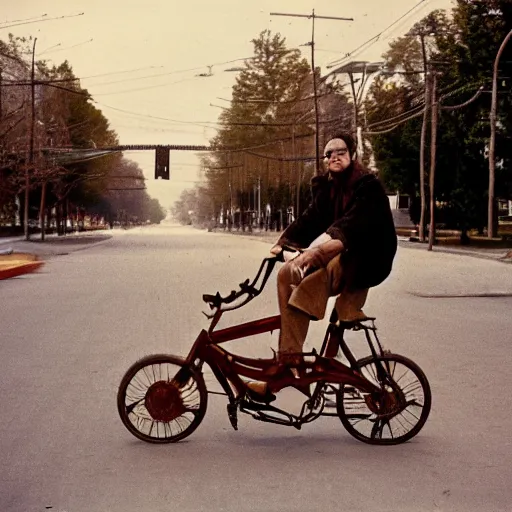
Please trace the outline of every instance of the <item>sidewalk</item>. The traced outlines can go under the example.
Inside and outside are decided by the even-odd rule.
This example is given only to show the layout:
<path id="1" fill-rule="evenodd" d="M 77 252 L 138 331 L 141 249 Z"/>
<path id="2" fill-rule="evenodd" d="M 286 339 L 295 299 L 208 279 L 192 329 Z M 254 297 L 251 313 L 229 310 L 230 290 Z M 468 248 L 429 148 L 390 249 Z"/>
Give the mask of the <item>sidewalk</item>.
<path id="1" fill-rule="evenodd" d="M 458 254 L 478 258 L 492 260 L 507 263 L 512 263 L 512 256 L 506 256 L 512 252 L 512 248 L 486 248 L 471 246 L 462 246 L 434 245 L 432 252 Z M 271 244 L 275 243 L 280 238 L 280 232 L 253 230 L 253 232 L 243 232 L 234 230 L 230 232 L 215 228 L 214 232 L 228 235 L 241 236 Z M 408 237 L 403 237 L 398 236 L 399 247 L 428 251 L 428 243 L 411 242 Z"/>
<path id="2" fill-rule="evenodd" d="M 4 250 L 11 249 L 15 252 L 33 254 L 37 256 L 41 259 L 46 259 L 57 256 L 66 255 L 76 251 L 84 249 L 113 238 L 108 229 L 94 232 L 86 232 L 70 234 L 62 236 L 52 235 L 46 236 L 44 242 L 40 241 L 40 234 L 31 235 L 30 241 L 26 241 L 24 237 L 0 238 L 0 250 Z"/>

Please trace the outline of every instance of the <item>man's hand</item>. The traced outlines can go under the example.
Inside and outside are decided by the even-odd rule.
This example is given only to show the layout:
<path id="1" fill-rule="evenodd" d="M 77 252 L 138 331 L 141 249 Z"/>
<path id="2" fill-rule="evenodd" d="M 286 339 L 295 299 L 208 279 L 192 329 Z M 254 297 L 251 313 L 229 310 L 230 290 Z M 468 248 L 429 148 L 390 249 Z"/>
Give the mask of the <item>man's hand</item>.
<path id="1" fill-rule="evenodd" d="M 282 246 L 278 245 L 280 244 L 276 244 L 271 248 L 270 253 L 273 255 L 279 255 L 282 251 Z"/>
<path id="2" fill-rule="evenodd" d="M 270 252 L 271 254 L 276 256 L 280 254 L 282 251 L 284 261 L 287 262 L 292 260 L 299 256 L 300 252 L 298 251 L 290 252 L 292 251 L 283 251 L 283 249 L 281 245 L 277 244 L 271 248 Z"/>
<path id="3" fill-rule="evenodd" d="M 326 267 L 330 260 L 332 259 L 342 252 L 344 248 L 343 244 L 340 240 L 332 239 L 317 246 L 306 250 L 301 254 L 295 258 L 294 263 L 306 272 L 312 269 L 318 269 Z"/>
<path id="4" fill-rule="evenodd" d="M 301 268 L 306 273 L 312 269 L 317 269 L 325 267 L 329 261 L 325 261 L 325 254 L 318 248 L 320 247 L 316 247 L 311 249 L 307 249 L 301 254 L 294 259 L 294 264 Z"/>

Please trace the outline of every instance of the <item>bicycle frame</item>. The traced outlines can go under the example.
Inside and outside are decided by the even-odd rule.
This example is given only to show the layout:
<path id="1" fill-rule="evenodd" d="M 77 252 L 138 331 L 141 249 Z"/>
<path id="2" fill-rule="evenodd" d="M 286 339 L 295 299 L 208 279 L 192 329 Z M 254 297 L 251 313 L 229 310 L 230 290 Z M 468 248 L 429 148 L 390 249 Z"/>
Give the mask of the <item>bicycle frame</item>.
<path id="1" fill-rule="evenodd" d="M 366 393 L 380 393 L 382 389 L 361 375 L 354 356 L 343 339 L 344 329 L 361 329 L 365 331 L 372 353 L 376 356 L 376 350 L 369 336 L 369 331 L 375 331 L 375 327 L 368 327 L 359 322 L 348 323 L 338 322 L 332 317 L 319 355 L 315 351 L 303 355 L 302 361 L 296 366 L 301 378 L 297 378 L 290 372 L 280 376 L 269 375 L 268 370 L 276 365 L 276 357 L 265 359 L 249 358 L 231 353 L 219 346 L 223 343 L 280 329 L 280 314 L 218 330 L 214 330 L 224 312 L 239 308 L 260 294 L 278 258 L 266 258 L 252 284 L 247 281 L 241 284 L 239 292 L 232 291 L 228 297 L 222 298 L 218 293 L 214 296 L 208 295 L 203 296 L 204 300 L 209 303 L 211 308 L 216 310 L 213 315 L 207 317 L 212 319 L 209 329 L 201 331 L 194 343 L 186 359 L 187 366 L 200 369 L 203 363 L 207 363 L 226 394 L 233 408 L 247 395 L 247 387 L 242 378 L 270 383 L 275 392 L 289 386 L 302 388 L 318 382 L 324 382 L 350 385 Z M 340 347 L 350 363 L 350 367 L 334 359 Z M 223 308 L 222 304 L 231 303 L 246 293 L 249 297 L 239 305 Z M 263 281 L 259 290 L 255 285 L 261 275 L 266 262 L 268 264 Z M 382 348 L 375 334 L 379 348 L 382 353 Z M 315 392 L 321 387 L 317 385 Z"/>
<path id="2" fill-rule="evenodd" d="M 144 441 L 158 443 L 179 441 L 192 433 L 205 417 L 209 393 L 228 396 L 227 413 L 233 429 L 238 430 L 238 411 L 248 414 L 257 420 L 299 428 L 322 416 L 336 416 L 351 435 L 359 440 L 373 444 L 398 444 L 415 436 L 424 425 L 431 408 L 431 393 L 427 378 L 417 364 L 405 357 L 383 350 L 376 333 L 374 318 L 364 317 L 354 321 L 339 320 L 334 308 L 319 352 L 302 353 L 285 364 L 276 357 L 263 359 L 243 357 L 229 352 L 222 347 L 222 343 L 282 329 L 280 314 L 216 330 L 217 326 L 224 312 L 241 307 L 261 293 L 276 262 L 278 257 L 265 259 L 254 281 L 241 283 L 239 292 L 233 291 L 227 297 L 204 295 L 203 299 L 215 312 L 207 317 L 211 319 L 210 328 L 201 330 L 186 359 L 168 354 L 160 354 L 144 357 L 131 366 L 122 379 L 117 396 L 117 408 L 123 423 L 132 434 Z M 287 387 L 295 388 L 306 396 L 297 415 L 272 405 L 273 393 Z M 347 345 L 343 335 L 346 330 L 363 330 L 372 354 L 358 360 Z M 203 373 L 203 363 L 208 364 L 224 392 L 208 391 Z M 247 380 L 269 383 L 267 387 L 251 384 Z M 340 348 L 348 361 L 337 358 Z M 398 366 L 400 378 L 394 380 L 395 371 Z M 262 275 L 262 282 L 259 287 L 255 284 Z"/>

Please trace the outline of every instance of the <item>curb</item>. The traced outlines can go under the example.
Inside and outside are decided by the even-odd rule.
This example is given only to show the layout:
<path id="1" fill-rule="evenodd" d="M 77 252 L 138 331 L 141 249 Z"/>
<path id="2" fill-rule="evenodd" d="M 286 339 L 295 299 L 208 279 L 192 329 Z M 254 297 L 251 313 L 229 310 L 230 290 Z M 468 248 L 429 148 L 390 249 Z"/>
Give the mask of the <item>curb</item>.
<path id="1" fill-rule="evenodd" d="M 45 242 L 37 241 L 33 242 L 22 240 L 12 244 L 12 248 L 14 252 L 32 254 L 43 259 L 50 259 L 57 256 L 64 256 L 76 252 L 88 249 L 104 243 L 112 239 L 114 235 L 96 235 L 95 238 L 101 237 L 103 239 L 88 243 L 82 236 L 82 242 L 73 243 L 69 238 L 55 239 L 64 242 L 61 247 L 59 243 Z M 19 244 L 23 244 L 20 248 Z M 29 246 L 33 243 L 32 247 Z"/>
<path id="2" fill-rule="evenodd" d="M 458 255 L 494 261 L 507 264 L 512 263 L 512 258 L 508 256 L 507 249 L 505 249 L 499 253 L 495 253 L 480 251 L 475 251 L 468 249 L 461 249 L 451 248 L 444 246 L 434 246 L 432 253 L 441 253 Z M 401 247 L 419 250 L 426 250 L 426 244 L 422 244 L 418 242 L 411 242 L 407 240 L 399 240 L 399 244 Z"/>
<path id="3" fill-rule="evenodd" d="M 470 298 L 503 298 L 512 297 L 512 292 L 492 292 L 470 293 L 429 293 L 407 292 L 411 295 L 421 298 L 443 299 Z"/>
<path id="4" fill-rule="evenodd" d="M 436 245 L 432 252 L 458 255 L 494 261 L 506 264 L 512 264 L 512 250 L 505 248 L 501 253 L 488 253 L 481 251 L 476 251 L 459 249 Z M 278 239 L 281 233 L 277 232 L 254 233 L 226 231 L 212 231 L 215 233 L 227 235 L 239 236 L 265 243 L 275 243 Z M 399 246 L 418 250 L 427 250 L 427 246 L 418 242 L 412 242 L 405 238 L 398 236 L 398 242 Z"/>

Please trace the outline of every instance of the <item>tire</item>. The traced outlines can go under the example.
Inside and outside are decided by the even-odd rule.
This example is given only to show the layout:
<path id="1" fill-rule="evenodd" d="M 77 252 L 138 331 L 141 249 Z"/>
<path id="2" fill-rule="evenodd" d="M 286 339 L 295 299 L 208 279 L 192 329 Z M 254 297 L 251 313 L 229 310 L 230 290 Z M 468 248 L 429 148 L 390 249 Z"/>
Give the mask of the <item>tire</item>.
<path id="1" fill-rule="evenodd" d="M 405 357 L 395 354 L 387 353 L 376 358 L 369 356 L 358 361 L 361 374 L 378 386 L 384 388 L 383 382 L 377 376 L 376 361 L 383 363 L 383 368 L 387 369 L 386 373 L 393 379 L 385 385 L 386 393 L 378 397 L 374 397 L 368 394 L 363 394 L 352 386 L 341 385 L 337 395 L 337 413 L 345 429 L 354 437 L 359 440 L 370 444 L 387 445 L 393 445 L 405 442 L 417 435 L 423 427 L 429 415 L 431 407 L 431 390 L 426 376 L 417 364 Z M 414 379 L 402 380 L 409 373 Z"/>
<path id="2" fill-rule="evenodd" d="M 161 444 L 179 441 L 193 433 L 202 421 L 206 412 L 208 395 L 203 375 L 185 364 L 185 359 L 174 356 L 159 354 L 144 357 L 131 366 L 123 377 L 118 390 L 117 399 L 118 412 L 125 427 L 136 437 L 145 442 Z"/>

